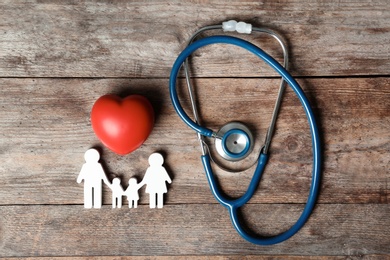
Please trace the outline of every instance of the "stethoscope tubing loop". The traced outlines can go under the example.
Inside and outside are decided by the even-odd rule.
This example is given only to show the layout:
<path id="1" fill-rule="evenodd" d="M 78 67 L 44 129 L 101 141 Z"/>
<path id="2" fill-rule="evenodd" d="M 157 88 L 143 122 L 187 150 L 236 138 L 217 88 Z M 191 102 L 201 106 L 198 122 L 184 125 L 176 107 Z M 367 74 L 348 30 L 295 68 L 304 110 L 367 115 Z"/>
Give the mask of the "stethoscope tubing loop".
<path id="1" fill-rule="evenodd" d="M 173 65 L 172 68 L 169 81 L 170 96 L 174 107 L 176 111 L 185 123 L 191 128 L 202 135 L 209 137 L 211 137 L 215 134 L 212 130 L 195 123 L 185 112 L 181 105 L 177 94 L 176 85 L 178 74 L 182 65 L 189 56 L 198 49 L 208 45 L 220 43 L 235 45 L 246 49 L 259 57 L 283 77 L 283 78 L 294 91 L 297 95 L 300 101 L 303 106 L 309 120 L 309 122 L 313 122 L 315 124 L 309 126 L 316 129 L 314 116 L 312 112 L 308 101 L 299 85 L 283 66 L 278 63 L 275 59 L 258 47 L 242 39 L 230 36 L 224 36 L 218 35 L 216 36 L 211 36 L 197 40 L 185 48 L 179 55 Z"/>
<path id="2" fill-rule="evenodd" d="M 237 211 L 243 205 L 254 195 L 269 156 L 260 152 L 259 161 L 246 193 L 240 198 L 233 200 L 227 199 L 219 190 L 212 172 L 209 155 L 203 155 L 202 160 L 211 190 L 218 202 L 228 208 L 233 225 L 239 234 L 245 239 L 255 244 L 262 245 L 270 245 L 282 242 L 292 236 L 301 229 L 309 217 L 315 205 L 318 194 L 320 181 L 321 161 L 321 155 L 320 138 L 319 133 L 313 112 L 310 106 L 309 102 L 300 86 L 284 67 L 269 55 L 258 47 L 242 39 L 229 36 L 210 36 L 205 38 L 198 40 L 188 46 L 180 54 L 173 65 L 169 81 L 170 95 L 174 108 L 183 121 L 198 133 L 210 137 L 216 134 L 210 129 L 203 127 L 196 123 L 186 114 L 179 101 L 176 89 L 176 82 L 179 71 L 183 63 L 192 53 L 198 49 L 207 45 L 219 43 L 230 44 L 238 46 L 248 50 L 259 57 L 280 74 L 287 83 L 294 91 L 298 97 L 303 107 L 308 119 L 312 139 L 313 161 L 312 181 L 307 202 L 301 215 L 295 224 L 288 230 L 278 235 L 271 237 L 255 237 L 247 233 L 240 223 Z"/>

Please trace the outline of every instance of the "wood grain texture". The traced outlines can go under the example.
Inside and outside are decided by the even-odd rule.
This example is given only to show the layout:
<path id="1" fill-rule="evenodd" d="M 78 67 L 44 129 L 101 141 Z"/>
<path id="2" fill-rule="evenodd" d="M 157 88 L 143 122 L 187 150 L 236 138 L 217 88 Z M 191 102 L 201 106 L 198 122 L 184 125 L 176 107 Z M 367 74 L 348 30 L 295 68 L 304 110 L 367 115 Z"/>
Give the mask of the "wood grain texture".
<path id="1" fill-rule="evenodd" d="M 76 259 L 80 260 L 173 259 L 390 259 L 390 83 L 389 72 L 390 6 L 387 0 L 365 1 L 235 1 L 92 1 L 0 0 L 0 257 L 7 259 Z M 256 246 L 245 241 L 235 232 L 225 209 L 215 201 L 209 189 L 200 160 L 200 150 L 195 133 L 182 122 L 174 111 L 169 97 L 168 84 L 171 66 L 191 35 L 202 26 L 220 23 L 230 19 L 236 19 L 273 29 L 281 34 L 289 45 L 292 74 L 296 76 L 313 107 L 321 134 L 323 161 L 320 196 L 312 216 L 302 230 L 288 241 L 269 247 Z M 215 130 L 231 120 L 243 121 L 256 134 L 255 152 L 239 164 L 222 163 L 238 170 L 251 164 L 262 146 L 270 119 L 279 83 L 275 73 L 255 57 L 236 47 L 219 45 L 207 47 L 197 52 L 191 60 L 193 82 L 196 88 L 202 123 Z M 265 236 L 274 235 L 287 229 L 298 219 L 306 200 L 311 179 L 312 155 L 309 128 L 304 112 L 292 90 L 288 89 L 285 93 L 271 149 L 270 159 L 257 192 L 251 201 L 242 209 L 241 218 L 252 232 Z M 138 209 L 111 209 L 111 190 L 104 188 L 104 207 L 100 210 L 84 210 L 83 205 L 83 185 L 75 183 L 83 162 L 84 152 L 92 146 L 101 152 L 103 166 L 110 180 L 119 176 L 125 188 L 130 177 L 142 178 L 148 165 L 147 158 L 153 151 L 161 152 L 165 158 L 165 166 L 173 180 L 162 210 L 150 210 L 144 188 L 140 190 L 140 205 Z M 95 100 L 108 92 L 124 97 L 133 94 L 145 95 L 152 103 L 156 114 L 155 129 L 141 148 L 126 156 L 116 155 L 102 146 L 91 129 L 90 112 Z M 252 175 L 253 168 L 238 174 L 214 169 L 224 193 L 236 198 L 244 193 Z M 272 39 L 257 34 L 243 37 L 258 45 L 281 61 L 281 51 Z M 184 108 L 190 112 L 189 98 L 185 92 L 183 79 L 179 79 L 178 89 Z"/>
<path id="2" fill-rule="evenodd" d="M 0 90 L 0 99 L 3 109 L 0 113 L 2 177 L 0 194 L 3 205 L 22 204 L 82 204 L 82 186 L 74 183 L 84 161 L 83 154 L 89 147 L 101 147 L 91 128 L 89 114 L 94 101 L 104 93 L 129 94 L 143 94 L 149 97 L 156 110 L 157 117 L 154 130 L 144 145 L 135 152 L 125 156 L 119 156 L 102 147 L 102 161 L 111 180 L 115 177 L 120 177 L 125 188 L 129 177 L 136 176 L 140 181 L 148 165 L 147 158 L 154 151 L 161 151 L 166 156 L 166 165 L 174 180 L 167 203 L 214 203 L 203 172 L 196 135 L 179 119 L 170 103 L 165 79 L 146 80 L 42 79 L 2 79 L 0 84 L 5 87 Z M 323 203 L 388 203 L 390 194 L 387 183 L 389 182 L 390 118 L 388 78 L 375 79 L 320 79 L 300 80 L 317 113 L 323 140 L 324 161 L 323 166 L 322 189 L 319 201 Z M 253 198 L 252 203 L 305 203 L 310 183 L 312 162 L 311 140 L 304 112 L 292 91 L 288 90 L 283 103 L 271 149 L 271 157 L 257 195 Z M 260 149 L 264 139 L 279 81 L 271 79 L 198 79 L 197 84 L 203 122 L 214 129 L 233 119 L 245 122 L 255 131 L 258 140 L 255 149 Z M 230 174 L 217 170 L 224 191 L 234 197 L 244 193 L 251 177 L 253 169 L 239 174 Z M 105 193 L 105 203 L 111 203 L 111 193 L 108 188 Z M 243 164 L 251 164 L 255 158 L 255 154 Z M 140 203 L 148 203 L 148 198 L 143 196 Z M 237 95 L 241 91 L 248 94 Z M 188 104 L 184 96 L 183 104 Z"/>
<path id="3" fill-rule="evenodd" d="M 250 260 L 254 259 L 263 260 L 336 260 L 351 259 L 374 260 L 378 260 L 389 259 L 384 255 L 363 255 L 350 257 L 342 256 L 299 256 L 277 255 L 262 255 L 228 256 L 218 255 L 202 256 L 198 256 L 188 255 L 186 256 L 147 256 L 149 257 L 141 256 L 108 256 L 74 257 L 50 257 L 51 260 L 114 260 L 139 260 L 143 259 L 152 260 L 190 260 L 194 259 L 199 260 L 208 260 L 212 259 L 221 260 Z M 43 259 L 40 257 L 17 257 L 13 258 L 2 258 L 8 260 L 32 260 Z"/>
<path id="4" fill-rule="evenodd" d="M 389 254 L 388 244 L 390 233 L 388 222 L 390 216 L 389 205 L 367 204 L 322 204 L 317 207 L 309 221 L 299 233 L 287 241 L 274 246 L 257 246 L 244 241 L 233 229 L 227 212 L 219 204 L 184 204 L 180 205 L 169 205 L 160 210 L 150 210 L 148 206 L 142 206 L 136 210 L 116 209 L 106 206 L 99 210 L 86 210 L 79 206 L 1 206 L 1 240 L 0 253 L 4 256 L 57 256 L 110 255 L 114 256 L 127 255 L 243 255 L 247 254 L 314 255 L 352 255 Z M 277 234 L 293 224 L 300 213 L 302 205 L 282 204 L 245 206 L 243 211 L 253 230 L 262 235 Z"/>
<path id="5" fill-rule="evenodd" d="M 212 24 L 221 24 L 224 20 L 235 19 L 250 22 L 256 26 L 272 28 L 284 36 L 290 47 L 293 74 L 306 76 L 349 75 L 387 75 L 389 70 L 390 7 L 387 0 L 369 1 L 356 0 L 347 2 L 319 1 L 263 1 L 231 2 L 227 4 L 223 1 L 160 1 L 156 2 L 132 1 L 1 1 L 0 8 L 2 19 L 0 49 L 0 75 L 10 77 L 167 77 L 175 58 L 184 47 L 188 38 L 200 27 Z M 230 76 L 271 76 L 276 74 L 244 51 L 233 47 L 210 47 L 199 53 L 194 62 L 194 75 L 211 77 Z M 261 35 L 255 35 L 249 38 L 277 57 L 281 54 L 273 41 Z"/>

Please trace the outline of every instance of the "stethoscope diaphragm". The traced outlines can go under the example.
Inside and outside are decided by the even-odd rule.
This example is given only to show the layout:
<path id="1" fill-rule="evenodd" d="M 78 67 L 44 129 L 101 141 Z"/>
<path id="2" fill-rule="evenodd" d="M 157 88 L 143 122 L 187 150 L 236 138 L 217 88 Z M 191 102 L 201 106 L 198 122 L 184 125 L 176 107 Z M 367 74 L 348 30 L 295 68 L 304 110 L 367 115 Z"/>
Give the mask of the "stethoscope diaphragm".
<path id="1" fill-rule="evenodd" d="M 224 125 L 217 133 L 217 138 L 215 138 L 215 147 L 218 154 L 225 159 L 229 161 L 237 161 L 241 160 L 245 158 L 252 152 L 254 143 L 253 136 L 249 128 L 243 124 L 239 122 L 231 122 Z"/>

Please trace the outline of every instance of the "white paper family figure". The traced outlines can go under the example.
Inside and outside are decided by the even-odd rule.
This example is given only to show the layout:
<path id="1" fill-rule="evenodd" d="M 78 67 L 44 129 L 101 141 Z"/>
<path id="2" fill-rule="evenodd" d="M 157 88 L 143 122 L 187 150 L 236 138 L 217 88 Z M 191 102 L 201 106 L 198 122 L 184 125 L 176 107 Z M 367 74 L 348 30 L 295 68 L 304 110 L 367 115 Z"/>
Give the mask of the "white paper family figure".
<path id="1" fill-rule="evenodd" d="M 156 208 L 156 195 L 157 197 L 157 208 L 163 208 L 163 194 L 167 192 L 166 182 L 170 183 L 172 182 L 168 174 L 165 169 L 162 165 L 163 165 L 164 160 L 161 154 L 157 153 L 153 153 L 153 154 L 149 156 L 149 166 L 141 183 L 140 182 L 141 186 L 146 183 L 146 188 L 145 192 L 149 194 L 149 204 L 150 208 Z"/>
<path id="2" fill-rule="evenodd" d="M 94 149 L 90 149 L 85 152 L 84 157 L 86 163 L 84 163 L 76 182 L 80 183 L 84 179 L 84 208 L 101 208 L 102 204 L 102 181 L 110 187 L 111 185 L 107 178 L 102 166 L 99 162 L 100 156 L 99 152 Z"/>
<path id="3" fill-rule="evenodd" d="M 112 194 L 112 208 L 117 208 L 115 207 L 121 208 L 122 204 L 122 198 L 124 191 L 120 183 L 121 182 L 119 178 L 114 178 L 111 186 Z"/>
<path id="4" fill-rule="evenodd" d="M 138 190 L 144 185 L 146 185 L 145 193 L 149 193 L 149 204 L 150 208 L 156 208 L 156 197 L 157 199 L 157 208 L 163 208 L 163 194 L 167 192 L 166 182 L 171 183 L 172 181 L 164 167 L 162 166 L 164 161 L 163 156 L 158 153 L 154 153 L 149 156 L 149 166 L 142 181 L 139 184 L 135 178 L 130 178 L 128 188 L 124 191 L 119 178 L 114 178 L 112 185 L 108 180 L 100 163 L 99 164 L 100 155 L 98 151 L 94 149 L 90 149 L 85 152 L 84 158 L 86 162 L 82 167 L 82 168 L 77 179 L 78 184 L 84 179 L 84 208 L 101 208 L 102 204 L 102 181 L 112 190 L 112 208 L 121 208 L 122 204 L 122 196 L 127 196 L 129 203 L 129 208 L 137 208 L 139 199 Z"/>
<path id="5" fill-rule="evenodd" d="M 140 189 L 142 185 L 141 184 L 137 184 L 137 182 L 136 178 L 130 178 L 128 187 L 125 192 L 126 197 L 127 196 L 129 208 L 132 208 L 134 205 L 134 208 L 137 208 L 138 204 L 139 197 L 138 193 L 139 187 Z"/>

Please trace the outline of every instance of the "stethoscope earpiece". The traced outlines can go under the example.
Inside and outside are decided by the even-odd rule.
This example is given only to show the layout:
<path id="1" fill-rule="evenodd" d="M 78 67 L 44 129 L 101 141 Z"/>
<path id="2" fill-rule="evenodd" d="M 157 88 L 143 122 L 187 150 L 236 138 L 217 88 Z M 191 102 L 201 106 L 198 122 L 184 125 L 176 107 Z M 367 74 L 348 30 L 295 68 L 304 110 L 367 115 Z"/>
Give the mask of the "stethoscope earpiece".
<path id="1" fill-rule="evenodd" d="M 215 146 L 216 150 L 220 156 L 229 161 L 237 161 L 241 160 L 245 158 L 252 152 L 253 148 L 253 136 L 250 130 L 244 124 L 237 122 L 230 122 L 222 127 L 217 133 L 217 138 L 215 138 Z"/>

